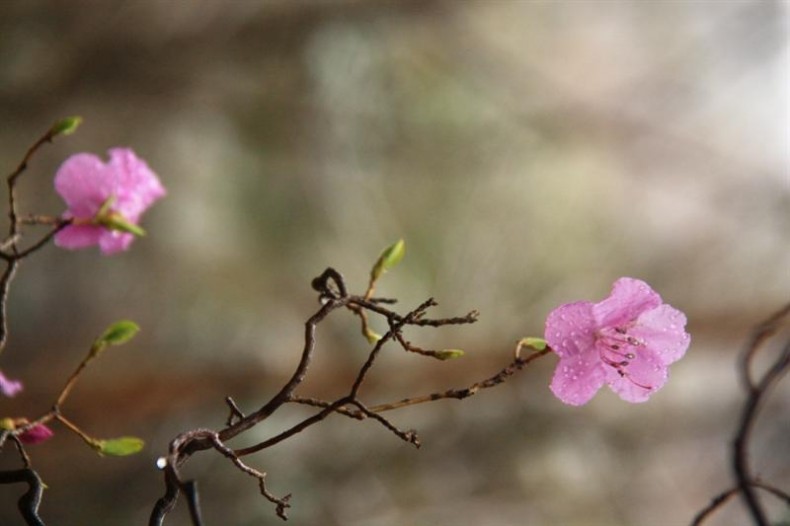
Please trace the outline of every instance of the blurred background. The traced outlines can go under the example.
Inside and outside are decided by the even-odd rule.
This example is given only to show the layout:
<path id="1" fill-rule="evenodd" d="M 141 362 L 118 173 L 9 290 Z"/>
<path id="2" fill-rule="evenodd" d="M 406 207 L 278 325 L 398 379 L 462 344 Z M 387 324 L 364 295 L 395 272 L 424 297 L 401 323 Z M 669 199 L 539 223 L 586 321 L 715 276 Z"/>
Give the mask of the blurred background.
<path id="1" fill-rule="evenodd" d="M 143 454 L 101 459 L 60 426 L 54 439 L 29 451 L 48 487 L 40 513 L 49 525 L 143 525 L 164 487 L 154 462 L 178 432 L 197 427 L 221 427 L 227 414 L 223 398 L 231 394 L 244 411 L 252 411 L 280 388 L 298 361 L 304 322 L 318 306 L 309 281 L 329 265 L 343 272 L 352 291 L 363 292 L 370 267 L 383 248 L 403 236 L 408 256 L 380 282 L 379 294 L 398 297 L 405 311 L 434 296 L 436 317 L 481 310 L 480 322 L 468 327 L 406 332 L 417 346 L 464 348 L 466 357 L 443 364 L 388 348 L 366 384 L 365 399 L 372 404 L 471 384 L 506 366 L 517 338 L 542 334 L 546 313 L 563 302 L 604 298 L 617 276 L 645 279 L 672 305 L 688 313 L 692 347 L 672 369 L 669 383 L 646 404 L 629 405 L 605 389 L 586 407 L 565 407 L 547 390 L 556 359 L 547 355 L 506 384 L 464 401 L 445 401 L 391 413 L 394 424 L 419 430 L 424 446 L 418 452 L 376 424 L 334 417 L 246 461 L 267 473 L 270 492 L 293 495 L 290 523 L 354 526 L 681 525 L 730 484 L 729 444 L 742 402 L 735 361 L 752 328 L 790 298 L 788 104 L 788 3 L 768 0 L 629 1 L 427 0 L 49 1 L 3 0 L 0 7 L 0 165 L 9 174 L 32 142 L 60 117 L 79 114 L 86 120 L 75 136 L 60 138 L 37 154 L 19 185 L 21 212 L 59 214 L 65 207 L 51 186 L 56 167 L 72 153 L 130 145 L 158 174 L 170 193 L 142 219 L 149 235 L 115 258 L 48 247 L 21 266 L 9 298 L 10 341 L 0 360 L 1 370 L 27 384 L 22 396 L 0 400 L 3 415 L 32 416 L 45 412 L 94 338 L 116 319 L 132 318 L 144 329 L 131 344 L 108 353 L 87 371 L 64 408 L 65 414 L 96 436 L 140 435 L 148 442 Z M 214 453 L 195 456 L 185 471 L 200 481 L 206 524 L 281 525 L 254 481 Z M 317 359 L 299 393 L 327 399 L 345 393 L 368 350 L 355 318 L 340 312 L 320 326 Z M 767 403 L 751 444 L 755 471 L 786 490 L 790 481 L 790 388 L 784 384 Z M 290 406 L 230 446 L 243 447 L 275 434 L 311 412 Z M 22 525 L 14 504 L 24 487 L 0 487 L 0 525 Z M 718 526 L 749 523 L 737 501 L 705 523 Z M 190 524 L 182 502 L 166 524 Z M 773 518 L 788 520 L 788 511 L 766 496 Z M 5 451 L 0 466 L 19 466 L 17 454 Z"/>

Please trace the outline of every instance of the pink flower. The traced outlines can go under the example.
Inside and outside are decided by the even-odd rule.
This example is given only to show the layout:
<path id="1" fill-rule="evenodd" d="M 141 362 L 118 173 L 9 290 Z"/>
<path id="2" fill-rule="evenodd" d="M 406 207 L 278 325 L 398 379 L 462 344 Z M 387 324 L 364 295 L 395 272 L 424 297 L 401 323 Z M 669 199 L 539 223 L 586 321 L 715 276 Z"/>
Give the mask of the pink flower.
<path id="1" fill-rule="evenodd" d="M 23 385 L 21 381 L 14 380 L 8 379 L 0 370 L 0 392 L 8 397 L 13 397 L 19 392 L 23 389 Z"/>
<path id="2" fill-rule="evenodd" d="M 109 162 L 105 163 L 97 156 L 86 153 L 75 154 L 66 160 L 58 169 L 55 179 L 55 188 L 67 203 L 69 209 L 64 213 L 63 218 L 73 218 L 74 222 L 56 234 L 55 245 L 69 249 L 79 249 L 98 244 L 103 254 L 111 254 L 128 249 L 134 237 L 131 231 L 139 230 L 136 226 L 143 212 L 166 193 L 158 178 L 143 160 L 139 159 L 130 148 L 114 148 L 109 150 Z"/>
<path id="3" fill-rule="evenodd" d="M 690 342 L 690 336 L 685 330 L 686 318 L 683 313 L 662 302 L 661 297 L 644 282 L 636 279 L 624 277 L 614 283 L 610 296 L 599 303 L 579 302 L 562 305 L 550 313 L 546 322 L 545 338 L 554 352 L 560 357 L 551 385 L 551 390 L 562 401 L 571 405 L 582 405 L 589 401 L 605 383 L 624 400 L 635 403 L 644 402 L 666 382 L 668 375 L 668 365 L 678 360 L 685 354 Z"/>
<path id="4" fill-rule="evenodd" d="M 51 438 L 54 434 L 50 428 L 43 424 L 38 424 L 19 435 L 19 438 L 22 443 L 33 445 L 43 442 Z"/>

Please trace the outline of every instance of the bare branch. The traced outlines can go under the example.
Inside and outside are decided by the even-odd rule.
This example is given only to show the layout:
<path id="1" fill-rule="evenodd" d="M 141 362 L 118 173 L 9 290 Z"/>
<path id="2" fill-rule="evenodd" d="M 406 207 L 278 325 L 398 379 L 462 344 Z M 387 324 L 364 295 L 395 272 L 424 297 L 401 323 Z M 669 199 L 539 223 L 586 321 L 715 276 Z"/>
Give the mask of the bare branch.
<path id="1" fill-rule="evenodd" d="M 787 493 L 764 483 L 756 481 L 750 470 L 748 452 L 750 437 L 761 405 L 770 392 L 790 367 L 790 340 L 786 343 L 775 360 L 759 380 L 755 380 L 752 371 L 752 363 L 757 353 L 766 341 L 780 329 L 790 319 L 790 303 L 755 328 L 748 344 L 743 353 L 739 369 L 747 391 L 747 395 L 732 445 L 732 468 L 737 484 L 734 488 L 728 489 L 713 499 L 710 504 L 696 515 L 692 524 L 698 525 L 734 495 L 740 493 L 743 497 L 749 513 L 757 526 L 769 526 L 769 521 L 754 488 L 760 488 L 770 492 L 788 501 Z"/>

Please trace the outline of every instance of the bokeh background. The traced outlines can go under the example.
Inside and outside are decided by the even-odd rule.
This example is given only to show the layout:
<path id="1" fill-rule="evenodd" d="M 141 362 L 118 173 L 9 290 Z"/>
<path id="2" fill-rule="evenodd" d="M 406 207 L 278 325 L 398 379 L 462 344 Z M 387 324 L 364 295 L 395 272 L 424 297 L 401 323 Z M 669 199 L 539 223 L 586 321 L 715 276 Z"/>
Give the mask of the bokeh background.
<path id="1" fill-rule="evenodd" d="M 643 278 L 690 318 L 691 351 L 671 369 L 670 383 L 645 405 L 629 405 L 606 390 L 581 409 L 561 405 L 547 389 L 556 359 L 547 356 L 506 384 L 462 402 L 444 401 L 391 414 L 400 427 L 419 429 L 424 446 L 418 452 L 376 424 L 335 417 L 247 461 L 269 473 L 269 489 L 276 494 L 294 493 L 291 523 L 354 526 L 685 525 L 712 496 L 730 485 L 728 450 L 742 398 L 735 362 L 751 328 L 790 298 L 788 106 L 788 3 L 769 0 L 628 1 L 428 0 L 1 1 L 0 7 L 0 166 L 10 173 L 30 143 L 59 118 L 77 113 L 86 119 L 79 132 L 42 149 L 19 185 L 22 211 L 59 214 L 64 206 L 51 187 L 56 168 L 69 154 L 130 145 L 153 166 L 170 193 L 143 218 L 149 235 L 124 254 L 106 259 L 93 250 L 70 253 L 50 246 L 22 265 L 9 299 L 11 340 L 0 361 L 3 371 L 26 382 L 24 395 L 0 401 L 3 415 L 33 415 L 45 411 L 95 336 L 113 321 L 129 317 L 144 327 L 133 343 L 108 353 L 86 373 L 64 409 L 67 415 L 98 437 L 138 434 L 148 442 L 142 454 L 120 459 L 98 457 L 66 430 L 29 453 L 48 486 L 41 512 L 48 525 L 143 525 L 163 487 L 154 462 L 180 430 L 223 425 L 227 394 L 251 411 L 279 389 L 297 362 L 304 321 L 318 307 L 309 281 L 330 264 L 342 272 L 353 290 L 363 291 L 370 266 L 382 248 L 403 236 L 408 256 L 380 285 L 379 293 L 399 297 L 405 310 L 432 296 L 440 302 L 436 316 L 481 310 L 475 326 L 406 334 L 418 346 L 465 348 L 465 358 L 440 364 L 388 348 L 365 388 L 370 403 L 463 386 L 492 374 L 507 363 L 517 338 L 542 334 L 544 316 L 561 302 L 602 299 L 619 275 Z M 255 483 L 214 453 L 195 456 L 186 471 L 200 480 L 206 524 L 280 525 Z M 318 356 L 301 394 L 329 398 L 345 391 L 368 349 L 352 316 L 336 315 L 320 327 Z M 766 479 L 787 490 L 790 479 L 790 390 L 784 384 L 768 402 L 751 446 L 755 468 Z M 250 445 L 310 413 L 290 407 L 231 446 Z M 22 525 L 13 505 L 24 487 L 0 487 L 0 525 Z M 719 526 L 748 523 L 736 501 L 707 522 Z M 789 514 L 767 496 L 766 503 L 777 520 Z M 190 524 L 182 505 L 167 524 Z M 16 454 L 4 451 L 0 466 L 18 466 Z"/>

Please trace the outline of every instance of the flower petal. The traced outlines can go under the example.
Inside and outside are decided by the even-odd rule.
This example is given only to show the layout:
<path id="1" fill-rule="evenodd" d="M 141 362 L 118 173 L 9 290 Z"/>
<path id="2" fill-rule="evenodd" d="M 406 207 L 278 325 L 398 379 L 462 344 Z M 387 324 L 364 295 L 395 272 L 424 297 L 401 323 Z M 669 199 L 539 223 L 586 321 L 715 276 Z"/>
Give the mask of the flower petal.
<path id="1" fill-rule="evenodd" d="M 140 215 L 158 199 L 164 196 L 166 192 L 158 178 L 148 166 L 146 162 L 141 159 L 129 148 L 114 148 L 109 150 L 110 160 L 109 165 L 113 172 L 117 181 L 116 192 L 117 200 L 113 208 L 119 212 L 128 220 L 135 223 L 139 220 Z"/>
<path id="2" fill-rule="evenodd" d="M 588 302 L 576 302 L 563 305 L 552 311 L 547 317 L 544 337 L 554 351 L 561 357 L 568 357 L 578 355 L 594 348 L 594 335 L 596 327 L 592 309 L 594 304 Z"/>
<path id="3" fill-rule="evenodd" d="M 622 370 L 626 373 L 622 377 L 615 368 L 606 367 L 607 382 L 613 391 L 619 395 L 623 400 L 634 403 L 639 403 L 647 401 L 649 397 L 664 385 L 668 376 L 667 367 L 659 356 L 649 348 L 641 347 L 636 351 L 636 357 Z"/>
<path id="4" fill-rule="evenodd" d="M 69 225 L 56 234 L 54 240 L 56 245 L 62 248 L 71 249 L 79 249 L 98 244 L 101 236 L 103 232 L 103 228 L 97 226 L 87 225 Z"/>
<path id="5" fill-rule="evenodd" d="M 623 277 L 615 282 L 609 297 L 593 306 L 593 313 L 599 327 L 613 327 L 625 325 L 638 318 L 640 314 L 661 305 L 661 298 L 647 283 L 633 278 Z"/>
<path id="6" fill-rule="evenodd" d="M 13 397 L 19 392 L 23 389 L 23 385 L 21 381 L 9 379 L 0 370 L 0 390 L 5 396 L 9 397 Z"/>
<path id="7" fill-rule="evenodd" d="M 647 346 L 655 352 L 664 364 L 670 364 L 680 359 L 685 353 L 690 343 L 690 335 L 685 331 L 686 317 L 683 313 L 666 304 L 662 304 L 658 307 L 648 311 L 639 316 L 635 325 L 629 331 L 628 333 L 645 342 Z"/>
<path id="8" fill-rule="evenodd" d="M 98 240 L 101 251 L 104 255 L 110 255 L 127 250 L 134 239 L 134 235 L 129 233 L 124 233 L 116 231 L 103 230 Z"/>
<path id="9" fill-rule="evenodd" d="M 104 202 L 114 192 L 114 178 L 108 176 L 106 165 L 95 155 L 84 153 L 73 155 L 66 160 L 57 171 L 54 184 L 56 190 L 66 202 L 70 213 L 73 217 L 89 218 L 94 216 Z"/>
<path id="10" fill-rule="evenodd" d="M 605 382 L 606 374 L 597 354 L 586 353 L 560 359 L 554 374 L 550 387 L 555 396 L 566 404 L 578 406 L 587 403 L 596 393 Z"/>

